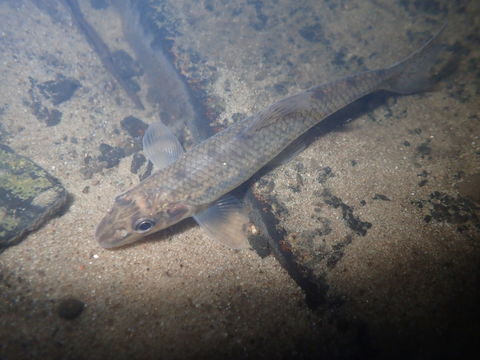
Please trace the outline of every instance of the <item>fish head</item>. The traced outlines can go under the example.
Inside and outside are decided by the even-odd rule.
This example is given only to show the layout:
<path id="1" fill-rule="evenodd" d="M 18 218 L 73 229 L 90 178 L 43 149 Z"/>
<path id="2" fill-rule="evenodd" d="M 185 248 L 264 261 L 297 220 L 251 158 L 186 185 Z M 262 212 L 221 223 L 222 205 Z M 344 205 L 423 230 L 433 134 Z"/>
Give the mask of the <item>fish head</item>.
<path id="1" fill-rule="evenodd" d="M 186 202 L 178 201 L 168 201 L 161 191 L 156 192 L 153 196 L 137 191 L 130 191 L 116 197 L 114 204 L 101 221 L 96 230 L 95 236 L 100 246 L 104 248 L 114 248 L 133 243 L 149 235 L 166 228 L 188 217 L 193 215 L 195 209 Z"/>

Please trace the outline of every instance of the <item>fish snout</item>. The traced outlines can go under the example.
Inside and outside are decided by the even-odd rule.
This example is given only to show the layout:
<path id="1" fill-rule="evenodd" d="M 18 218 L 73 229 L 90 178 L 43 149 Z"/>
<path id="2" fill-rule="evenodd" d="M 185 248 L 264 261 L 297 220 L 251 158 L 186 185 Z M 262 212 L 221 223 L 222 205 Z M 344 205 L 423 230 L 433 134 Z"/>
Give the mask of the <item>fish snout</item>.
<path id="1" fill-rule="evenodd" d="M 96 228 L 95 237 L 99 245 L 104 248 L 114 248 L 122 246 L 134 241 L 136 241 L 131 239 L 132 233 L 127 228 L 122 226 L 118 227 L 114 227 L 111 222 L 108 218 L 104 218 L 101 222 Z"/>

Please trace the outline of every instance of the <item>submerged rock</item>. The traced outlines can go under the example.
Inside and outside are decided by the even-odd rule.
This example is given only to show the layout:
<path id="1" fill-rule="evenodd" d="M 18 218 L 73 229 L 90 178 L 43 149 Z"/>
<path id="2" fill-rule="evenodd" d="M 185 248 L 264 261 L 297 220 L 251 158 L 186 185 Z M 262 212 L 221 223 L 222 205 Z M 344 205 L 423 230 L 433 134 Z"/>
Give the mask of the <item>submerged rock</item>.
<path id="1" fill-rule="evenodd" d="M 66 191 L 59 181 L 29 159 L 17 154 L 7 146 L 0 144 L 0 252 L 10 246 L 17 244 L 29 233 L 37 229 L 52 217 L 56 215 L 61 207 L 66 203 L 67 197 Z"/>

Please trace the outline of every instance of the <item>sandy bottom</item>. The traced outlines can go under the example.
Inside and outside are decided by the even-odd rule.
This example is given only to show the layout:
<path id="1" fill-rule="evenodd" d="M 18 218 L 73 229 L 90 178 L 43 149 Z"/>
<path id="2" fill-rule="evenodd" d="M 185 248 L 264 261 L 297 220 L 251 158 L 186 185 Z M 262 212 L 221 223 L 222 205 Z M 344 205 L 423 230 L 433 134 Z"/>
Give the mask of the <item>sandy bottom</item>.
<path id="1" fill-rule="evenodd" d="M 307 306 L 304 292 L 272 255 L 261 259 L 254 250 L 232 251 L 209 239 L 191 220 L 135 245 L 112 251 L 101 249 L 94 240 L 94 229 L 117 195 L 139 181 L 130 170 L 133 154 L 122 158 L 117 166 L 85 172 L 89 160 L 99 158 L 101 144 L 126 148 L 132 140 L 121 128 L 120 121 L 133 114 L 148 123 L 157 120 L 154 109 L 137 110 L 97 58 L 62 6 L 57 3 L 55 17 L 28 1 L 0 1 L 0 120 L 2 140 L 22 155 L 29 157 L 59 179 L 71 195 L 71 204 L 66 212 L 0 255 L 0 355 L 1 359 L 202 358 L 363 358 L 447 357 L 463 353 L 479 341 L 479 206 L 472 199 L 478 198 L 480 165 L 479 45 L 479 5 L 472 2 L 463 7 L 439 1 L 418 9 L 407 2 L 372 1 L 357 5 L 343 1 L 333 7 L 316 1 L 300 6 L 283 1 L 241 5 L 234 4 L 167 2 L 166 9 L 173 15 L 180 34 L 173 49 L 184 72 L 194 57 L 202 59 L 191 70 L 194 75 L 211 76 L 203 89 L 221 108 L 218 124 L 227 125 L 235 114 L 247 115 L 284 96 L 343 75 L 395 62 L 415 49 L 448 18 L 447 42 L 454 45 L 454 62 L 438 92 L 386 99 L 373 106 L 379 97 L 368 97 L 364 110 L 343 127 L 322 136 L 294 160 L 266 175 L 253 187 L 256 195 L 273 200 L 272 209 L 298 262 L 307 268 L 325 297 L 316 310 Z M 57 79 L 59 74 L 82 83 L 71 99 L 56 106 L 40 96 L 42 106 L 62 112 L 60 123 L 49 127 L 34 114 L 35 84 Z M 120 20 L 113 9 L 95 10 L 85 3 L 85 15 L 112 49 L 130 50 L 122 37 Z"/>

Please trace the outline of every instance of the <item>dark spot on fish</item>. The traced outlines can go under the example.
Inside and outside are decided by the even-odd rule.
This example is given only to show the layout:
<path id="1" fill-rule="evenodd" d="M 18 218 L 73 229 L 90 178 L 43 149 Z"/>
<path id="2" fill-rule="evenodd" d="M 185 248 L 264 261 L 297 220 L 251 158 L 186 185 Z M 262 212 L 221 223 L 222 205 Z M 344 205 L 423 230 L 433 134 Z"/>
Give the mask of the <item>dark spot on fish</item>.
<path id="1" fill-rule="evenodd" d="M 351 160 L 351 165 L 353 166 L 355 166 L 359 163 L 355 160 Z"/>
<path id="2" fill-rule="evenodd" d="M 129 206 L 134 202 L 130 199 L 125 197 L 126 196 L 122 194 L 122 195 L 117 196 L 115 199 L 115 203 L 119 205 L 120 206 L 125 206 L 125 207 Z"/>
<path id="3" fill-rule="evenodd" d="M 188 212 L 188 207 L 187 207 L 183 204 L 173 204 L 167 209 L 167 213 L 171 218 L 173 220 L 179 219 Z"/>

